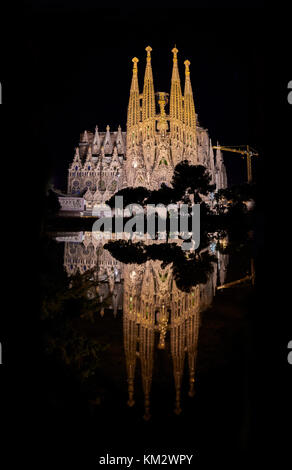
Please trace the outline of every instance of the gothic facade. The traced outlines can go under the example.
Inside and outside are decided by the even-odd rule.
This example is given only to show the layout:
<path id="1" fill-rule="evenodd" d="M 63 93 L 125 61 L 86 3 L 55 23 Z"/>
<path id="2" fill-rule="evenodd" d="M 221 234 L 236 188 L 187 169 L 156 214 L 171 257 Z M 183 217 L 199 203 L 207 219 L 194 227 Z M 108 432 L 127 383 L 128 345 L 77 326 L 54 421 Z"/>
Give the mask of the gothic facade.
<path id="1" fill-rule="evenodd" d="M 207 130 L 200 126 L 195 108 L 190 76 L 190 61 L 184 61 L 185 73 L 184 94 L 181 86 L 177 59 L 178 49 L 173 47 L 173 64 L 170 93 L 155 92 L 151 62 L 151 47 L 147 46 L 147 51 L 143 90 L 140 94 L 138 79 L 138 58 L 134 57 L 127 117 L 127 132 L 122 132 L 120 125 L 117 131 L 112 132 L 108 125 L 105 132 L 99 132 L 97 125 L 94 132 L 86 131 L 81 134 L 79 144 L 75 151 L 74 159 L 69 168 L 67 193 L 75 196 L 83 194 L 87 208 L 92 208 L 94 204 L 107 201 L 118 190 L 130 186 L 143 186 L 151 190 L 159 188 L 162 183 L 170 185 L 174 168 L 181 160 L 187 160 L 192 164 L 204 165 L 208 170 L 217 190 L 227 186 L 226 171 L 221 150 L 213 151 L 213 146 Z"/>

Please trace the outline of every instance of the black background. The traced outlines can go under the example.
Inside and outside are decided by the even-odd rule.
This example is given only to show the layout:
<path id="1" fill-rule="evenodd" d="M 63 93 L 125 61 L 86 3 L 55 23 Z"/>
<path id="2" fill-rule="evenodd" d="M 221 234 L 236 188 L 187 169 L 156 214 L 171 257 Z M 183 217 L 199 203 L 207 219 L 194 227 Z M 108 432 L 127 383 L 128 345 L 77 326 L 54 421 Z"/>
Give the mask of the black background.
<path id="1" fill-rule="evenodd" d="M 292 331 L 289 327 L 290 309 L 285 302 L 289 294 L 289 278 L 283 275 L 283 268 L 271 268 L 275 260 L 287 263 L 290 243 L 289 226 L 289 192 L 290 185 L 288 168 L 291 157 L 290 133 L 292 108 L 287 102 L 287 82 L 292 79 L 289 23 L 286 11 L 278 9 L 267 13 L 261 2 L 230 8 L 228 3 L 217 5 L 204 3 L 205 8 L 129 8 L 125 4 L 106 9 L 98 9 L 95 2 L 58 2 L 23 2 L 20 6 L 15 3 L 2 20 L 1 43 L 1 80 L 3 93 L 2 118 L 2 138 L 3 258 L 3 271 L 8 284 L 3 293 L 3 317 L 9 320 L 10 330 L 1 335 L 4 364 L 1 368 L 3 397 L 1 401 L 4 410 L 8 411 L 3 427 L 9 448 L 8 461 L 31 462 L 33 468 L 46 467 L 46 462 L 55 463 L 57 452 L 63 449 L 64 464 L 75 459 L 75 454 L 65 451 L 69 431 L 60 417 L 57 436 L 52 435 L 55 425 L 50 427 L 47 410 L 39 392 L 43 381 L 38 328 L 38 238 L 46 185 L 51 180 L 58 188 L 65 189 L 66 171 L 81 132 L 98 124 L 101 131 L 108 123 L 114 131 L 120 123 L 125 131 L 127 105 L 131 76 L 131 57 L 139 57 L 139 82 L 141 90 L 145 63 L 145 46 L 151 44 L 155 90 L 169 91 L 171 74 L 171 50 L 174 44 L 178 46 L 181 79 L 183 84 L 183 62 L 187 57 L 191 62 L 191 76 L 196 108 L 201 125 L 208 128 L 212 139 L 226 145 L 249 144 L 257 148 L 261 155 L 255 170 L 258 192 L 259 221 L 256 236 L 259 263 L 257 297 L 252 314 L 254 318 L 253 372 L 254 382 L 253 420 L 253 453 L 263 460 L 267 455 L 268 436 L 263 439 L 263 428 L 270 429 L 269 435 L 282 435 L 282 448 L 276 458 L 282 459 L 289 442 L 289 398 L 288 381 L 292 367 L 287 365 L 287 343 L 292 337 Z M 244 181 L 245 164 L 231 153 L 226 159 L 228 174 L 233 182 Z M 268 245 L 264 245 L 264 213 L 267 207 Z M 264 162 L 271 163 L 272 174 L 264 177 Z M 269 325 L 273 330 L 273 335 L 268 334 Z M 278 347 L 277 332 L 281 333 Z"/>

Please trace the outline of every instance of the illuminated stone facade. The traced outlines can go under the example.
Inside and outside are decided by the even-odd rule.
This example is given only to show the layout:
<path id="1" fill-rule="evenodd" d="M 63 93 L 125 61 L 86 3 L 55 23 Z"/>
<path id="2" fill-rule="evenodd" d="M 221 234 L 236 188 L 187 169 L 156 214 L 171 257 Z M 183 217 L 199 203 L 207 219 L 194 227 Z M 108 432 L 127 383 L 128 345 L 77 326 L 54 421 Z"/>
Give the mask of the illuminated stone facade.
<path id="1" fill-rule="evenodd" d="M 84 194 L 87 208 L 92 208 L 94 204 L 107 201 L 111 195 L 119 190 L 128 186 L 143 186 L 152 190 L 159 188 L 162 183 L 169 185 L 172 178 L 174 166 L 182 160 L 187 160 L 192 164 L 201 164 L 207 168 L 218 190 L 227 186 L 226 172 L 221 151 L 217 149 L 215 156 L 207 129 L 202 128 L 199 124 L 195 109 L 189 69 L 190 63 L 187 59 L 184 63 L 185 67 L 185 77 L 184 94 L 181 88 L 177 56 L 178 50 L 173 47 L 173 66 L 170 93 L 160 92 L 155 93 L 153 79 L 150 54 L 152 49 L 148 45 L 146 49 L 147 53 L 143 92 L 139 92 L 137 58 L 133 58 L 133 70 L 127 117 L 127 132 L 122 132 L 121 127 L 113 133 L 108 125 L 105 132 L 99 132 L 97 125 L 94 132 L 86 131 L 81 134 L 79 145 L 76 149 L 73 161 L 69 168 L 67 193 L 73 195 Z"/>

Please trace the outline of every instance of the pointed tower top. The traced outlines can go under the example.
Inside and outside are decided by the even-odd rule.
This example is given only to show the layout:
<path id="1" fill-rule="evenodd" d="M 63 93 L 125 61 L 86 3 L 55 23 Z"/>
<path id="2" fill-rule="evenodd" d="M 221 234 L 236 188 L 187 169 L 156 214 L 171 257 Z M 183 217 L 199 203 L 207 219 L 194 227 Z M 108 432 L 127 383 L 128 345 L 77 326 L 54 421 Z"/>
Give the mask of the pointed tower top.
<path id="1" fill-rule="evenodd" d="M 189 69 L 190 63 L 189 59 L 184 61 L 185 69 L 185 77 L 184 100 L 184 121 L 185 125 L 192 129 L 192 132 L 195 132 L 196 126 L 196 116 L 194 102 L 192 89 L 190 77 L 190 71 Z M 189 136 L 189 144 L 193 146 L 196 145 L 196 139 Z"/>
<path id="2" fill-rule="evenodd" d="M 88 135 L 87 130 L 85 130 L 82 137 L 82 142 L 84 142 L 88 143 Z"/>
<path id="3" fill-rule="evenodd" d="M 118 130 L 116 138 L 116 142 L 118 153 L 120 154 L 124 153 L 124 147 L 122 133 L 121 127 L 119 124 L 118 129 Z"/>
<path id="4" fill-rule="evenodd" d="M 151 59 L 151 54 L 150 54 L 152 50 L 151 46 L 147 46 L 145 49 L 147 52 L 147 61 L 150 61 Z"/>
<path id="5" fill-rule="evenodd" d="M 145 49 L 147 52 L 147 61 L 145 70 L 144 81 L 143 91 L 142 106 L 142 120 L 144 121 L 150 119 L 154 120 L 155 114 L 155 103 L 154 90 L 153 77 L 151 63 L 151 57 L 150 53 L 152 49 L 149 45 Z"/>
<path id="6" fill-rule="evenodd" d="M 74 157 L 77 158 L 79 158 L 80 154 L 79 156 L 79 147 L 76 147 L 75 149 L 75 153 Z"/>
<path id="7" fill-rule="evenodd" d="M 180 81 L 177 56 L 178 50 L 175 46 L 172 50 L 173 56 L 173 64 L 171 81 L 170 104 L 170 118 L 178 120 L 182 122 L 183 118 L 183 114 L 182 95 Z"/>
<path id="8" fill-rule="evenodd" d="M 136 57 L 134 57 L 133 59 L 132 57 L 133 67 L 133 72 L 137 73 L 137 64 L 139 61 L 140 60 Z"/>
<path id="9" fill-rule="evenodd" d="M 108 124 L 106 127 L 106 134 L 103 142 L 105 154 L 111 154 L 113 149 L 113 147 L 111 139 L 110 131 L 110 127 Z"/>
<path id="10" fill-rule="evenodd" d="M 184 62 L 185 68 L 185 73 L 186 75 L 190 75 L 189 66 L 191 63 L 189 60 L 185 60 Z"/>
<path id="11" fill-rule="evenodd" d="M 117 142 L 122 141 L 122 132 L 121 127 L 119 124 L 118 129 L 116 139 Z"/>
<path id="12" fill-rule="evenodd" d="M 98 130 L 98 126 L 96 124 L 95 131 L 93 142 L 92 153 L 96 155 L 97 154 L 98 154 L 100 147 L 100 139 Z"/>
<path id="13" fill-rule="evenodd" d="M 178 49 L 177 50 L 176 45 L 172 50 L 171 52 L 173 53 L 173 61 L 177 61 L 177 57 Z"/>
<path id="14" fill-rule="evenodd" d="M 127 132 L 131 128 L 139 123 L 140 110 L 139 103 L 139 97 L 138 74 L 138 69 L 137 64 L 140 60 L 136 57 L 132 58 L 133 65 L 132 82 L 131 80 L 130 94 L 128 106 L 127 121 Z M 128 142 L 130 133 L 128 133 L 127 135 Z"/>
<path id="15" fill-rule="evenodd" d="M 95 144 L 99 143 L 99 139 L 98 126 L 96 125 L 95 129 L 95 133 L 93 141 L 94 145 Z"/>

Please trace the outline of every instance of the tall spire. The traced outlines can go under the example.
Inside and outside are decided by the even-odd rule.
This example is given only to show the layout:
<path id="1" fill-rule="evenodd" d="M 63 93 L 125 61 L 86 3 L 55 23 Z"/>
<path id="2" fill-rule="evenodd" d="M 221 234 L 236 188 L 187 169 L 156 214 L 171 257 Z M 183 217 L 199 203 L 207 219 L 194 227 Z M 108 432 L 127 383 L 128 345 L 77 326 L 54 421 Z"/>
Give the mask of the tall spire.
<path id="1" fill-rule="evenodd" d="M 74 158 L 73 160 L 72 167 L 76 165 L 77 164 L 81 164 L 80 154 L 79 149 L 79 147 L 76 147 L 75 150 Z"/>
<path id="2" fill-rule="evenodd" d="M 94 137 L 93 142 L 93 154 L 97 154 L 99 152 L 100 148 L 100 139 L 98 130 L 98 126 L 96 124 Z"/>
<path id="3" fill-rule="evenodd" d="M 185 67 L 185 77 L 184 100 L 184 121 L 185 125 L 192 129 L 195 129 L 196 125 L 196 121 L 195 108 L 194 104 L 192 88 L 190 78 L 190 72 L 189 67 L 190 63 L 189 59 L 184 61 Z"/>
<path id="4" fill-rule="evenodd" d="M 155 116 L 155 103 L 154 90 L 153 77 L 151 63 L 151 56 L 150 54 L 152 50 L 151 46 L 147 46 L 145 50 L 147 51 L 146 67 L 145 71 L 144 82 L 143 92 L 142 107 L 142 121 L 150 120 L 148 119 L 154 120 Z"/>
<path id="5" fill-rule="evenodd" d="M 180 121 L 184 120 L 183 119 L 182 94 L 179 74 L 177 56 L 178 50 L 175 46 L 172 50 L 173 56 L 173 65 L 171 82 L 170 103 L 170 118 L 175 119 Z"/>
<path id="6" fill-rule="evenodd" d="M 119 124 L 118 129 L 118 130 L 116 138 L 116 144 L 118 151 L 119 154 L 124 154 L 124 146 L 121 127 Z"/>
<path id="7" fill-rule="evenodd" d="M 103 144 L 104 148 L 105 154 L 111 154 L 113 149 L 113 145 L 111 139 L 110 131 L 110 127 L 108 124 L 106 127 L 106 133 Z"/>
<path id="8" fill-rule="evenodd" d="M 135 57 L 132 59 L 133 65 L 133 72 L 130 93 L 128 108 L 127 123 L 127 129 L 128 133 L 131 128 L 138 125 L 140 118 L 140 109 L 139 96 L 138 73 L 138 69 L 137 64 L 139 59 Z"/>

